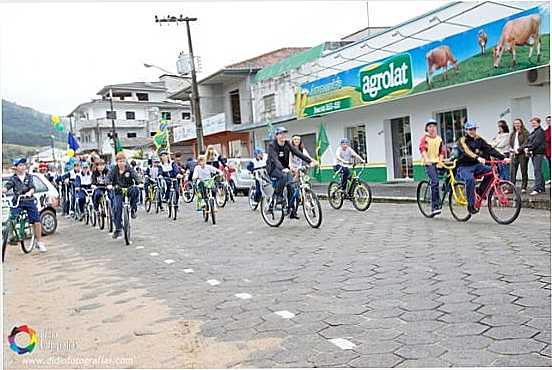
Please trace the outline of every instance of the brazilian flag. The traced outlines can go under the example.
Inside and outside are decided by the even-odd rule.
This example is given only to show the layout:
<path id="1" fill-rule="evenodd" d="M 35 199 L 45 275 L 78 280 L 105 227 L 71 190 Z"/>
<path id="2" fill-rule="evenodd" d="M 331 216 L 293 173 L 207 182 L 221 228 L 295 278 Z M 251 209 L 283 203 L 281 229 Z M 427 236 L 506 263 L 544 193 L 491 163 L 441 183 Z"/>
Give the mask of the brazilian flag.
<path id="1" fill-rule="evenodd" d="M 322 156 L 328 148 L 330 144 L 327 135 L 324 125 L 321 122 L 319 134 L 317 140 L 315 158 L 319 163 L 316 176 L 318 177 L 320 182 L 321 174 L 321 168 L 320 166 L 321 162 L 321 158 Z"/>
<path id="2" fill-rule="evenodd" d="M 167 144 L 168 134 L 168 130 L 162 130 L 164 131 L 159 131 L 155 134 L 153 138 L 153 142 L 157 149 L 158 149 L 163 146 L 166 146 Z"/>

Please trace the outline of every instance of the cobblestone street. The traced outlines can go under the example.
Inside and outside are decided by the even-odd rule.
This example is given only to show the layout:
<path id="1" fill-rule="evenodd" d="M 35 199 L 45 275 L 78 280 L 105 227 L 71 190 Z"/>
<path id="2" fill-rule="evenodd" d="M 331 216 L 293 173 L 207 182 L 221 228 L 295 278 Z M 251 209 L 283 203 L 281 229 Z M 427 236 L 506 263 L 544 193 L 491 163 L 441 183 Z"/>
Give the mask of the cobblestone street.
<path id="1" fill-rule="evenodd" d="M 276 230 L 265 225 L 258 212 L 249 211 L 245 197 L 219 211 L 216 226 L 202 222 L 201 214 L 185 204 L 176 222 L 167 220 L 166 214 L 147 214 L 141 209 L 133 225 L 133 243 L 126 247 L 123 240 L 113 241 L 108 233 L 63 219 L 56 234 L 48 239 L 48 254 L 23 256 L 15 246 L 9 250 L 4 272 L 5 336 L 14 325 L 26 323 L 39 330 L 46 327 L 74 341 L 79 352 L 92 355 L 133 357 L 132 367 L 390 367 L 551 366 L 550 245 L 550 211 L 523 209 L 520 218 L 510 226 L 497 225 L 484 209 L 467 223 L 456 223 L 447 211 L 438 219 L 424 219 L 415 205 L 374 204 L 364 213 L 356 212 L 348 203 L 338 212 L 323 201 L 324 222 L 319 230 L 310 229 L 301 215 L 301 221 L 287 220 Z M 16 367 L 26 367 L 13 352 L 5 357 Z M 29 356 L 42 356 L 40 349 Z"/>

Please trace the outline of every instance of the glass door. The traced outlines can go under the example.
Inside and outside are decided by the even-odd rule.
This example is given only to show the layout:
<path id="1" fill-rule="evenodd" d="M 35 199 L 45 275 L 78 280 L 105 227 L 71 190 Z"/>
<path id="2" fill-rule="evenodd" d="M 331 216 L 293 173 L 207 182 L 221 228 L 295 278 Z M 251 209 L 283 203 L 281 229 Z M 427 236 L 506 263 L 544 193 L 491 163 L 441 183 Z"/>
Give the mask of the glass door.
<path id="1" fill-rule="evenodd" d="M 393 153 L 394 177 L 396 179 L 409 179 L 413 178 L 412 159 L 412 146 L 411 139 L 410 120 L 408 116 L 392 119 L 391 120 L 392 145 Z"/>
<path id="2" fill-rule="evenodd" d="M 436 119 L 439 124 L 439 130 L 444 142 L 448 155 L 458 139 L 463 135 L 463 126 L 467 119 L 467 109 L 459 109 L 450 111 L 442 112 L 436 114 Z"/>

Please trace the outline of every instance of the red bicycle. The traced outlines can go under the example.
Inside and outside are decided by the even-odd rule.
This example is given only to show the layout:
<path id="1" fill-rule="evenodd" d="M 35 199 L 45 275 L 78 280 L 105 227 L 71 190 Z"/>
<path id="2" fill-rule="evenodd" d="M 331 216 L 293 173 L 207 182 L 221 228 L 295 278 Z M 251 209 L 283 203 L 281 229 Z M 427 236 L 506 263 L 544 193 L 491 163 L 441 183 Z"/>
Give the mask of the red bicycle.
<path id="1" fill-rule="evenodd" d="M 193 201 L 195 192 L 194 189 L 192 182 L 188 181 L 188 173 L 186 173 L 180 180 L 180 186 L 182 197 L 185 203 L 190 203 Z"/>
<path id="2" fill-rule="evenodd" d="M 488 160 L 484 163 L 491 165 L 491 171 L 476 176 L 475 179 L 479 180 L 485 177 L 493 177 L 480 196 L 476 191 L 475 198 L 475 202 L 474 207 L 479 210 L 482 206 L 484 201 L 487 200 L 487 204 L 490 215 L 497 223 L 505 225 L 510 224 L 518 218 L 521 210 L 521 196 L 513 183 L 499 178 L 497 166 L 500 164 L 506 164 L 505 160 Z"/>

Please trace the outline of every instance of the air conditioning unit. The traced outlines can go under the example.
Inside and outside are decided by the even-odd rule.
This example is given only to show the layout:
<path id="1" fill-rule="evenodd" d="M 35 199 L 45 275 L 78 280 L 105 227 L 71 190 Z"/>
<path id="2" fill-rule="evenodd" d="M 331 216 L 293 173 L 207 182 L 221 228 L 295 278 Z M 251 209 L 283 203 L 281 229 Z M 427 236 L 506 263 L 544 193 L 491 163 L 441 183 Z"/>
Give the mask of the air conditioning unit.
<path id="1" fill-rule="evenodd" d="M 541 86 L 545 84 L 550 84 L 550 69 L 548 66 L 544 68 L 535 68 L 531 69 L 526 72 L 526 77 L 528 85 L 533 86 Z"/>

